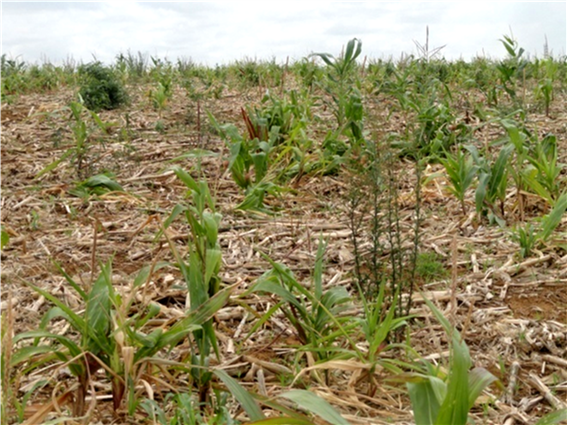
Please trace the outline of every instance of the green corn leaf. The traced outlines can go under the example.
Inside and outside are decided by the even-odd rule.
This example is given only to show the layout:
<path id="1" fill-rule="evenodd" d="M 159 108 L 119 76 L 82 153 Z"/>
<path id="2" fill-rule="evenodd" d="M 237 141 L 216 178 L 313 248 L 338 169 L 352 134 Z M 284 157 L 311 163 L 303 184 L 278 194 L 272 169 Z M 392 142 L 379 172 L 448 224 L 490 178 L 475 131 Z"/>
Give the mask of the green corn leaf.
<path id="1" fill-rule="evenodd" d="M 0 250 L 4 250 L 4 248 L 8 245 L 10 238 L 10 236 L 8 232 L 2 227 L 1 230 L 1 235 Z"/>
<path id="2" fill-rule="evenodd" d="M 263 192 L 256 190 L 254 190 L 247 194 L 245 198 L 239 205 L 234 208 L 237 210 L 246 211 L 251 210 L 262 211 L 263 201 Z"/>
<path id="3" fill-rule="evenodd" d="M 524 145 L 525 141 L 525 136 L 520 131 L 514 121 L 508 119 L 504 119 L 500 121 L 506 130 L 509 138 L 511 142 L 514 146 L 518 154 L 522 155 L 526 150 Z"/>
<path id="4" fill-rule="evenodd" d="M 30 331 L 19 334 L 14 337 L 13 342 L 15 344 L 20 341 L 25 339 L 36 338 L 43 338 L 55 340 L 64 346 L 68 349 L 71 357 L 79 356 L 83 352 L 76 343 L 67 337 L 42 330 L 33 330 L 35 331 Z"/>
<path id="5" fill-rule="evenodd" d="M 205 212 L 204 214 L 203 212 L 204 229 L 209 247 L 214 247 L 217 242 L 218 235 L 219 215 L 217 214 L 213 214 Z"/>
<path id="6" fill-rule="evenodd" d="M 355 44 L 357 40 L 356 39 L 352 39 L 347 43 L 346 52 L 345 50 L 344 60 L 348 62 L 349 61 L 352 59 L 353 59 L 353 55 Z"/>
<path id="7" fill-rule="evenodd" d="M 23 362 L 28 361 L 35 357 L 39 355 L 51 353 L 52 355 L 55 351 L 55 347 L 48 345 L 40 345 L 38 346 L 27 346 L 23 347 L 15 352 L 12 356 L 10 362 L 10 366 L 15 366 Z"/>
<path id="8" fill-rule="evenodd" d="M 163 224 L 164 229 L 167 229 L 176 218 L 181 214 L 185 213 L 187 209 L 188 208 L 182 205 L 178 204 L 175 206 L 170 214 Z M 160 229 L 160 231 L 156 237 L 156 241 L 162 235 L 162 231 Z"/>
<path id="9" fill-rule="evenodd" d="M 144 326 L 147 322 L 158 315 L 161 311 L 162 307 L 159 303 L 153 301 L 152 300 L 147 307 L 148 313 L 143 317 L 139 319 L 136 319 L 134 325 L 135 329 L 139 329 Z M 128 325 L 126 328 L 130 328 Z"/>
<path id="10" fill-rule="evenodd" d="M 71 286 L 81 297 L 85 302 L 87 299 L 87 295 L 83 290 L 66 272 L 58 263 L 54 262 L 53 263 L 60 273 L 63 275 L 66 280 Z"/>
<path id="11" fill-rule="evenodd" d="M 487 197 L 487 188 L 490 177 L 489 174 L 483 172 L 479 176 L 479 180 L 477 188 L 475 194 L 475 200 L 476 208 L 477 212 L 481 212 L 484 208 L 484 203 Z"/>
<path id="12" fill-rule="evenodd" d="M 334 66 L 333 60 L 334 62 L 334 58 L 332 55 L 324 53 L 318 53 L 313 55 L 318 56 L 329 66 Z"/>
<path id="13" fill-rule="evenodd" d="M 217 275 L 220 269 L 222 262 L 222 251 L 217 248 L 210 248 L 206 251 L 205 270 L 205 276 L 204 285 L 208 286 L 212 278 Z"/>
<path id="14" fill-rule="evenodd" d="M 552 425 L 559 424 L 567 422 L 567 409 L 561 409 L 554 412 L 550 413 L 546 415 L 537 422 L 536 421 L 535 425 Z"/>
<path id="15" fill-rule="evenodd" d="M 435 423 L 440 425 L 447 424 L 466 424 L 469 407 L 469 384 L 468 371 L 471 365 L 471 362 L 468 348 L 458 332 L 435 306 L 431 301 L 424 297 L 424 300 L 437 319 L 451 338 L 452 342 L 452 357 L 447 387 L 447 394 L 443 402 L 440 407 L 438 416 Z"/>
<path id="16" fill-rule="evenodd" d="M 490 385 L 498 380 L 495 376 L 485 369 L 478 366 L 469 372 L 469 380 L 468 384 L 469 388 L 469 409 L 472 408 L 476 400 L 481 393 L 486 388 Z"/>
<path id="17" fill-rule="evenodd" d="M 323 263 L 324 257 L 326 249 L 326 243 L 320 236 L 319 243 L 317 251 L 315 265 L 313 274 L 314 292 L 315 299 L 321 300 L 322 296 L 322 285 Z"/>
<path id="18" fill-rule="evenodd" d="M 522 172 L 523 181 L 527 184 L 530 189 L 538 195 L 550 203 L 553 203 L 553 198 L 551 194 L 548 189 L 543 186 L 537 178 L 538 170 L 532 165 L 528 165 Z"/>
<path id="19" fill-rule="evenodd" d="M 495 199 L 498 193 L 501 188 L 503 182 L 505 182 L 509 156 L 514 148 L 514 145 L 507 145 L 501 149 L 500 153 L 495 163 L 492 168 L 491 172 L 491 176 L 488 187 L 488 192 L 489 200 L 492 201 Z"/>
<path id="20" fill-rule="evenodd" d="M 302 408 L 314 414 L 319 416 L 328 422 L 334 425 L 349 425 L 349 422 L 344 419 L 327 401 L 313 393 L 305 390 L 292 390 L 280 394 L 280 396 L 296 403 Z"/>
<path id="21" fill-rule="evenodd" d="M 501 42 L 511 57 L 516 57 L 516 53 L 514 49 L 514 42 L 510 37 L 506 36 L 504 36 L 504 40 L 500 39 Z"/>
<path id="22" fill-rule="evenodd" d="M 269 407 L 275 411 L 279 411 L 285 415 L 284 417 L 272 418 L 254 422 L 255 425 L 266 424 L 282 424 L 315 425 L 307 416 L 296 409 L 287 407 L 279 403 L 272 398 L 268 398 L 257 394 L 252 394 L 254 398 L 260 402 L 261 404 Z M 282 422 L 267 422 L 275 419 L 280 420 L 285 420 Z"/>
<path id="23" fill-rule="evenodd" d="M 45 330 L 50 321 L 56 318 L 62 317 L 63 318 L 69 322 L 71 320 L 67 313 L 59 307 L 55 306 L 55 307 L 50 308 L 46 314 L 42 317 L 39 327 L 39 329 L 44 330 Z"/>
<path id="24" fill-rule="evenodd" d="M 154 329 L 150 334 L 146 335 L 142 335 L 141 333 L 137 333 L 137 338 L 139 343 L 141 343 L 144 347 L 152 349 L 156 347 L 164 332 L 162 328 Z"/>
<path id="25" fill-rule="evenodd" d="M 480 155 L 480 154 L 476 146 L 472 145 L 465 145 L 464 148 L 469 151 L 474 161 L 474 162 L 479 168 L 484 169 L 485 161 L 486 161 L 484 157 Z"/>
<path id="26" fill-rule="evenodd" d="M 159 262 L 154 265 L 147 265 L 141 268 L 138 273 L 134 279 L 134 283 L 133 284 L 134 288 L 138 288 L 142 285 L 147 282 L 150 276 L 150 273 L 155 272 L 171 264 L 164 262 Z"/>
<path id="27" fill-rule="evenodd" d="M 423 379 L 416 383 L 409 382 L 406 384 L 410 398 L 416 424 L 423 425 L 433 425 L 438 414 L 440 405 L 434 392 L 432 385 L 428 379 Z"/>
<path id="28" fill-rule="evenodd" d="M 109 129 L 115 125 L 117 125 L 114 123 L 106 123 L 100 119 L 99 115 L 95 112 L 93 111 L 89 111 L 92 118 L 97 125 L 103 132 L 108 133 Z"/>
<path id="29" fill-rule="evenodd" d="M 202 272 L 203 266 L 201 259 L 197 252 L 195 250 L 191 250 L 189 264 L 189 279 L 186 283 L 188 288 L 191 304 L 191 310 L 194 310 L 203 304 L 208 299 L 208 291 L 207 284 L 209 283 L 204 281 L 204 277 Z"/>
<path id="30" fill-rule="evenodd" d="M 315 423 L 305 419 L 286 417 L 277 417 L 271 418 L 248 423 L 247 425 L 316 425 Z"/>
<path id="31" fill-rule="evenodd" d="M 305 306 L 287 289 L 278 284 L 271 281 L 259 278 L 258 282 L 254 287 L 254 292 L 261 292 L 272 293 L 277 295 L 284 300 L 289 303 L 293 305 L 302 312 L 302 315 L 306 315 L 307 311 L 305 310 Z"/>
<path id="32" fill-rule="evenodd" d="M 88 328 L 84 330 L 83 336 L 85 345 L 88 350 L 96 354 L 100 349 L 108 353 L 110 352 L 110 340 L 109 336 L 111 325 L 111 316 L 110 312 L 112 304 L 113 289 L 112 282 L 112 267 L 110 261 L 102 266 L 100 275 L 94 283 L 88 296 L 87 301 L 85 315 L 85 326 Z M 93 341 L 91 337 L 94 333 L 98 337 Z M 99 345 L 99 341 L 104 341 L 103 346 Z"/>
<path id="33" fill-rule="evenodd" d="M 84 185 L 89 187 L 102 186 L 106 187 L 111 190 L 116 191 L 123 191 L 123 187 L 113 180 L 108 176 L 104 174 L 100 174 L 88 178 L 88 179 L 83 182 Z"/>
<path id="34" fill-rule="evenodd" d="M 68 106 L 72 113 L 73 118 L 78 122 L 82 122 L 82 120 L 81 113 L 83 109 L 83 105 L 80 103 L 75 101 L 71 101 Z"/>
<path id="35" fill-rule="evenodd" d="M 190 312 L 186 317 L 178 321 L 166 332 L 165 332 L 160 341 L 160 348 L 163 348 L 171 344 L 180 340 L 180 335 L 184 335 L 187 334 L 187 329 L 194 330 L 196 326 L 202 325 L 216 314 L 220 309 L 224 307 L 228 300 L 232 290 L 232 286 L 221 291 L 220 291 L 201 305 L 195 310 Z"/>
<path id="36" fill-rule="evenodd" d="M 449 424 L 466 424 L 469 408 L 468 368 L 470 367 L 470 362 L 466 345 L 455 340 L 453 347 L 453 358 L 451 363 L 447 391 L 447 395 L 439 410 L 439 414 L 436 420 L 436 424 L 440 425 Z"/>
<path id="37" fill-rule="evenodd" d="M 252 396 L 235 380 L 222 370 L 214 370 L 213 372 L 217 377 L 221 379 L 228 389 L 231 394 L 237 399 L 252 421 L 260 421 L 266 418 L 265 416 L 260 408 Z"/>
<path id="38" fill-rule="evenodd" d="M 190 190 L 198 192 L 199 191 L 199 187 L 197 183 L 191 176 L 191 175 L 181 168 L 179 167 L 174 167 L 173 170 L 176 175 Z"/>
<path id="39" fill-rule="evenodd" d="M 59 164 L 67 159 L 67 158 L 76 153 L 76 149 L 77 148 L 73 147 L 65 151 L 61 157 L 54 161 L 44 168 L 38 173 L 36 174 L 35 179 L 37 179 L 46 174 L 52 171 L 57 168 Z"/>
<path id="40" fill-rule="evenodd" d="M 244 340 L 246 340 L 265 324 L 279 309 L 281 307 L 285 304 L 282 300 L 281 302 L 274 304 L 267 312 L 262 315 L 258 321 L 256 321 L 248 333 Z M 246 291 L 246 294 L 253 292 L 254 288 L 250 288 L 250 289 Z"/>
<path id="41" fill-rule="evenodd" d="M 543 217 L 542 222 L 542 229 L 539 234 L 539 238 L 543 240 L 547 240 L 551 234 L 560 223 L 567 208 L 567 193 L 563 193 L 558 199 L 553 207 L 552 211 L 547 215 Z"/>
<path id="42" fill-rule="evenodd" d="M 67 316 L 70 324 L 76 331 L 83 332 L 86 326 L 84 325 L 86 324 L 85 320 L 57 298 L 51 294 L 44 290 L 29 283 L 23 282 L 28 286 L 54 304 L 62 310 Z"/>
<path id="43" fill-rule="evenodd" d="M 254 165 L 255 183 L 260 183 L 264 178 L 267 172 L 268 168 L 268 158 L 267 153 L 261 152 L 257 153 L 251 154 L 251 158 Z"/>

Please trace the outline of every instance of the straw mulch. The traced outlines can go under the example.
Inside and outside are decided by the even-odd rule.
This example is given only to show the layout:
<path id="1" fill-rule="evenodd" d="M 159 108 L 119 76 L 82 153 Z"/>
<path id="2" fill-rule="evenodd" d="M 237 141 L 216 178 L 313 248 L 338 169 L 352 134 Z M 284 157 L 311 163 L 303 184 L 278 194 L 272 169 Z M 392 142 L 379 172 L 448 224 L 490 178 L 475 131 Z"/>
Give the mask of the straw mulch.
<path id="1" fill-rule="evenodd" d="M 71 146 L 66 112 L 57 112 L 73 99 L 73 92 L 63 88 L 58 93 L 21 95 L 12 104 L 2 105 L 2 224 L 12 238 L 2 254 L 2 310 L 12 335 L 36 328 L 50 305 L 23 284 L 24 280 L 46 289 L 79 309 L 78 299 L 52 264 L 55 260 L 72 276 L 88 285 L 99 262 L 113 258 L 114 285 L 127 293 L 133 276 L 143 265 L 172 258 L 165 239 L 155 240 L 160 224 L 176 204 L 183 201 L 186 189 L 169 169 L 171 160 L 197 147 L 223 152 L 221 140 L 209 132 L 204 117 L 198 132 L 196 106 L 179 91 L 161 117 L 166 129 L 162 135 L 153 128 L 159 116 L 152 108 L 143 88 L 136 88 L 128 110 L 101 113 L 101 119 L 118 123 L 91 153 L 90 174 L 104 169 L 113 171 L 127 193 L 113 193 L 84 201 L 68 193 L 77 180 L 76 172 L 66 162 L 37 180 L 34 176 Z M 443 178 L 430 181 L 423 189 L 421 251 L 436 252 L 449 273 L 441 279 L 419 282 L 420 289 L 438 305 L 463 333 L 475 365 L 485 367 L 502 380 L 502 389 L 492 385 L 482 398 L 472 412 L 480 424 L 529 424 L 545 414 L 564 405 L 567 388 L 567 254 L 554 244 L 524 260 L 518 260 L 518 246 L 505 230 L 478 222 L 471 192 L 467 201 L 470 213 L 462 215 L 458 202 L 446 192 Z M 235 286 L 234 300 L 270 267 L 259 251 L 286 265 L 308 285 L 320 235 L 328 240 L 325 285 L 352 285 L 353 256 L 344 198 L 350 182 L 343 176 L 316 178 L 307 176 L 279 199 L 269 198 L 268 205 L 282 213 L 271 216 L 234 211 L 243 198 L 220 157 L 203 158 L 202 165 L 223 217 L 220 241 L 223 251 L 222 281 Z M 292 372 L 298 338 L 281 315 L 244 340 L 257 319 L 235 301 L 216 315 L 216 328 L 222 351 L 221 366 L 251 390 L 273 396 L 287 387 L 278 376 Z M 337 408 L 352 424 L 413 423 L 409 401 L 404 391 L 387 385 L 370 395 L 358 381 L 366 366 L 353 361 L 337 364 L 329 385 L 317 380 L 317 371 L 305 371 L 298 379 Z M 411 346 L 432 361 L 445 361 L 449 354 L 446 335 L 417 294 L 413 310 L 419 319 L 411 334 Z M 139 296 L 153 299 L 164 307 L 155 327 L 181 316 L 187 303 L 185 285 L 173 268 L 155 274 L 150 291 Z M 240 123 L 240 107 L 260 99 L 261 90 L 246 93 L 226 93 L 222 99 L 205 101 L 203 107 L 214 113 L 218 121 Z M 553 132 L 559 137 L 561 162 L 567 163 L 567 102 L 565 98 L 554 100 L 551 118 L 530 114 L 540 133 Z M 92 422 L 109 423 L 112 419 L 109 385 L 101 374 L 96 386 L 98 401 Z M 45 375 L 70 384 L 72 377 L 63 370 L 48 370 L 17 377 L 18 390 L 25 391 Z M 403 125 L 401 118 L 389 117 L 377 102 L 373 111 L 377 135 Z M 243 300 L 260 314 L 275 304 L 276 297 L 253 295 Z M 402 221 L 412 220 L 411 185 L 402 185 Z M 170 233 L 182 251 L 189 231 L 183 222 L 174 223 Z M 48 390 L 32 399 L 29 416 L 46 404 L 51 396 Z M 528 197 L 527 217 L 541 215 L 545 208 L 536 198 Z M 155 397 L 183 384 L 176 381 L 154 385 Z M 195 159 L 174 162 L 197 176 Z M 487 128 L 476 138 L 490 141 L 499 130 Z M 409 163 L 402 162 L 401 181 L 411 180 Z M 169 354 L 179 359 L 189 350 L 185 343 Z M 441 170 L 437 164 L 425 169 L 425 177 Z M 565 236 L 567 222 L 565 218 L 555 234 Z M 55 331 L 66 332 L 65 322 L 55 322 Z"/>

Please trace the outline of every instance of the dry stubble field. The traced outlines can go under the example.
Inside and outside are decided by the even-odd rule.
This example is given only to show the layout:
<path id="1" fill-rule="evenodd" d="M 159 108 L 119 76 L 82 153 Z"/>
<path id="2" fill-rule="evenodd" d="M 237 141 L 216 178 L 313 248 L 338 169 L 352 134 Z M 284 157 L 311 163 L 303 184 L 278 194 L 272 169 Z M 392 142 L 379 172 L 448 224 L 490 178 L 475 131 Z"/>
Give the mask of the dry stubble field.
<path id="1" fill-rule="evenodd" d="M 50 303 L 23 283 L 32 283 L 79 309 L 82 304 L 53 263 L 58 262 L 69 275 L 87 287 L 92 280 L 92 267 L 111 258 L 113 285 L 128 295 L 135 273 L 143 266 L 159 260 L 173 260 L 165 237 L 155 239 L 163 222 L 177 203 L 185 202 L 186 188 L 169 168 L 177 164 L 198 178 L 196 158 L 171 161 L 200 147 L 221 154 L 203 158 L 201 166 L 223 217 L 218 236 L 224 258 L 220 272 L 223 285 L 235 285 L 229 304 L 215 315 L 214 324 L 221 351 L 220 366 L 249 390 L 274 396 L 290 385 L 293 377 L 310 362 L 308 353 L 298 353 L 298 336 L 279 314 L 244 339 L 258 319 L 242 306 L 243 302 L 261 314 L 278 302 L 275 296 L 254 294 L 238 298 L 270 266 L 259 251 L 288 266 L 300 281 L 309 284 L 320 235 L 328 240 L 323 286 L 341 284 L 353 292 L 353 257 L 345 200 L 351 183 L 347 174 L 301 177 L 277 198 L 269 196 L 265 202 L 278 213 L 272 215 L 234 210 L 244 197 L 227 170 L 226 149 L 220 137 L 213 132 L 202 109 L 198 120 L 197 104 L 178 88 L 164 110 L 158 114 L 147 97 L 148 86 L 130 86 L 131 105 L 99 114 L 103 121 L 116 123 L 102 136 L 104 144 L 97 143 L 84 166 L 91 175 L 102 170 L 111 171 L 125 190 L 81 199 L 69 193 L 78 180 L 76 169 L 63 162 L 56 169 L 36 179 L 37 174 L 66 150 L 72 141 L 68 127 L 69 112 L 61 110 L 75 98 L 76 89 L 66 87 L 49 93 L 20 95 L 2 106 L 2 226 L 10 234 L 10 242 L 2 252 L 2 310 L 5 330 L 14 335 L 37 328 Z M 446 191 L 447 181 L 443 177 L 429 180 L 422 187 L 422 215 L 420 252 L 432 253 L 446 273 L 417 277 L 417 286 L 441 308 L 463 334 L 475 366 L 483 366 L 500 379 L 503 387 L 491 386 L 472 410 L 477 423 L 528 424 L 552 410 L 546 388 L 552 388 L 557 400 L 565 400 L 567 376 L 567 252 L 550 242 L 521 260 L 518 246 L 505 230 L 478 219 L 471 190 L 466 194 L 467 214 L 462 214 L 459 202 Z M 354 361 L 350 368 L 336 369 L 326 383 L 307 373 L 293 385 L 307 387 L 331 403 L 351 423 L 413 423 L 409 400 L 402 386 L 383 385 L 371 395 L 357 378 L 362 373 Z M 154 301 L 164 307 L 151 326 L 167 327 L 185 311 L 187 291 L 179 272 L 172 266 L 156 272 L 142 293 L 136 295 L 139 302 Z M 19 397 L 38 380 L 47 377 L 53 381 L 30 399 L 25 414 L 27 419 L 50 403 L 55 394 L 72 385 L 74 378 L 63 368 L 34 370 L 24 374 L 21 364 L 11 372 L 12 397 Z M 446 362 L 449 354 L 446 334 L 416 294 L 412 310 L 417 316 L 407 334 L 413 349 L 434 361 Z M 227 89 L 219 99 L 205 99 L 199 108 L 209 110 L 220 123 L 233 122 L 243 129 L 241 106 L 259 104 L 265 88 Z M 567 100 L 564 95 L 554 100 L 549 118 L 537 110 L 528 116 L 541 135 L 552 131 L 558 137 L 560 163 L 567 164 Z M 386 97 L 369 103 L 366 124 L 375 138 L 401 129 L 406 123 L 398 113 L 389 114 L 393 101 Z M 116 423 L 109 397 L 110 385 L 102 370 L 94 377 L 97 400 L 89 423 Z M 409 221 L 413 213 L 411 160 L 399 159 L 401 223 Z M 159 400 L 164 394 L 184 385 L 183 374 L 170 373 L 151 381 L 154 399 Z M 168 230 L 170 237 L 184 253 L 188 235 L 187 224 L 177 221 Z M 494 140 L 503 130 L 491 124 L 475 132 L 476 141 Z M 546 211 L 537 196 L 528 196 L 525 211 L 530 218 Z M 172 360 L 182 359 L 188 349 L 186 340 L 164 356 Z M 148 418 L 140 409 L 132 416 L 117 421 L 140 423 Z M 423 171 L 424 180 L 443 169 L 439 164 L 429 164 Z M 69 332 L 65 321 L 53 321 L 53 332 Z M 510 220 L 515 220 L 514 194 L 507 197 Z M 554 234 L 562 238 L 567 230 L 565 217 Z M 321 104 L 313 109 L 321 118 L 329 117 Z M 451 311 L 452 294 L 456 294 L 457 312 Z M 236 404 L 231 406 L 233 415 L 243 415 Z M 159 132 L 154 126 L 158 119 L 163 123 Z M 351 313 L 357 315 L 361 309 L 355 305 Z M 457 115 L 469 117 L 465 108 Z"/>

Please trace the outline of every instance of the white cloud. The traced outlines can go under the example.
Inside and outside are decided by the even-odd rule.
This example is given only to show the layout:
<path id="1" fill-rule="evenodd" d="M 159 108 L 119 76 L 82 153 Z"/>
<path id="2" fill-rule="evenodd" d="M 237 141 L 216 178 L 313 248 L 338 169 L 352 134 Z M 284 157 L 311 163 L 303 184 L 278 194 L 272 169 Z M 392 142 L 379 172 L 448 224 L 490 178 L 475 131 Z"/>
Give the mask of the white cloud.
<path id="1" fill-rule="evenodd" d="M 449 60 L 461 57 L 468 59 L 484 52 L 492 57 L 502 56 L 505 52 L 498 40 L 512 29 L 521 46 L 529 53 L 542 55 L 545 34 L 555 55 L 564 55 L 566 50 L 566 2 L 523 3 L 519 2 L 341 2 L 238 2 L 115 2 L 97 3 L 45 3 L 2 2 L 2 52 L 13 57 L 20 55 L 31 62 L 47 58 L 56 63 L 69 57 L 88 62 L 95 55 L 100 60 L 112 62 L 118 53 L 141 52 L 174 60 L 178 57 L 191 58 L 198 63 L 224 63 L 247 57 L 285 61 L 286 57 L 298 59 L 312 52 L 339 53 L 343 45 L 354 36 L 363 41 L 363 54 L 372 57 L 399 57 L 401 53 L 416 53 L 415 40 L 425 43 L 425 26 L 429 26 L 431 48 L 447 44 L 442 52 Z"/>

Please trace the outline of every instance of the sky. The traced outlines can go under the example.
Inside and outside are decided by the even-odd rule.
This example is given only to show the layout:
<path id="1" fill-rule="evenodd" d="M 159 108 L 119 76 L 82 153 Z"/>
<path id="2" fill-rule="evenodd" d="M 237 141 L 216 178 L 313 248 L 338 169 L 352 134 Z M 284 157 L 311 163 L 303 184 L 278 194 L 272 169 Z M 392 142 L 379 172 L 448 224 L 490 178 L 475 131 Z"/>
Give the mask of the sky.
<path id="1" fill-rule="evenodd" d="M 426 41 L 426 27 L 429 27 L 429 48 L 443 47 L 439 54 L 448 60 L 464 59 L 469 60 L 477 56 L 500 59 L 506 52 L 499 39 L 512 35 L 529 55 L 543 57 L 546 37 L 550 52 L 556 57 L 566 55 L 567 23 L 567 1 L 553 2 L 454 1 L 450 2 L 378 1 L 355 2 L 275 1 L 234 1 L 227 2 L 140 2 L 124 1 L 102 2 L 16 2 L 2 1 L 2 53 L 8 58 L 34 63 L 50 62 L 56 64 L 65 62 L 86 63 L 95 59 L 111 64 L 119 53 L 130 53 L 169 59 L 174 62 L 179 58 L 205 65 L 225 64 L 240 60 L 275 60 L 280 63 L 298 60 L 312 53 L 329 53 L 337 55 L 351 38 L 362 40 L 362 55 L 372 59 L 398 59 L 403 54 L 420 54 L 416 43 L 424 45 Z"/>

